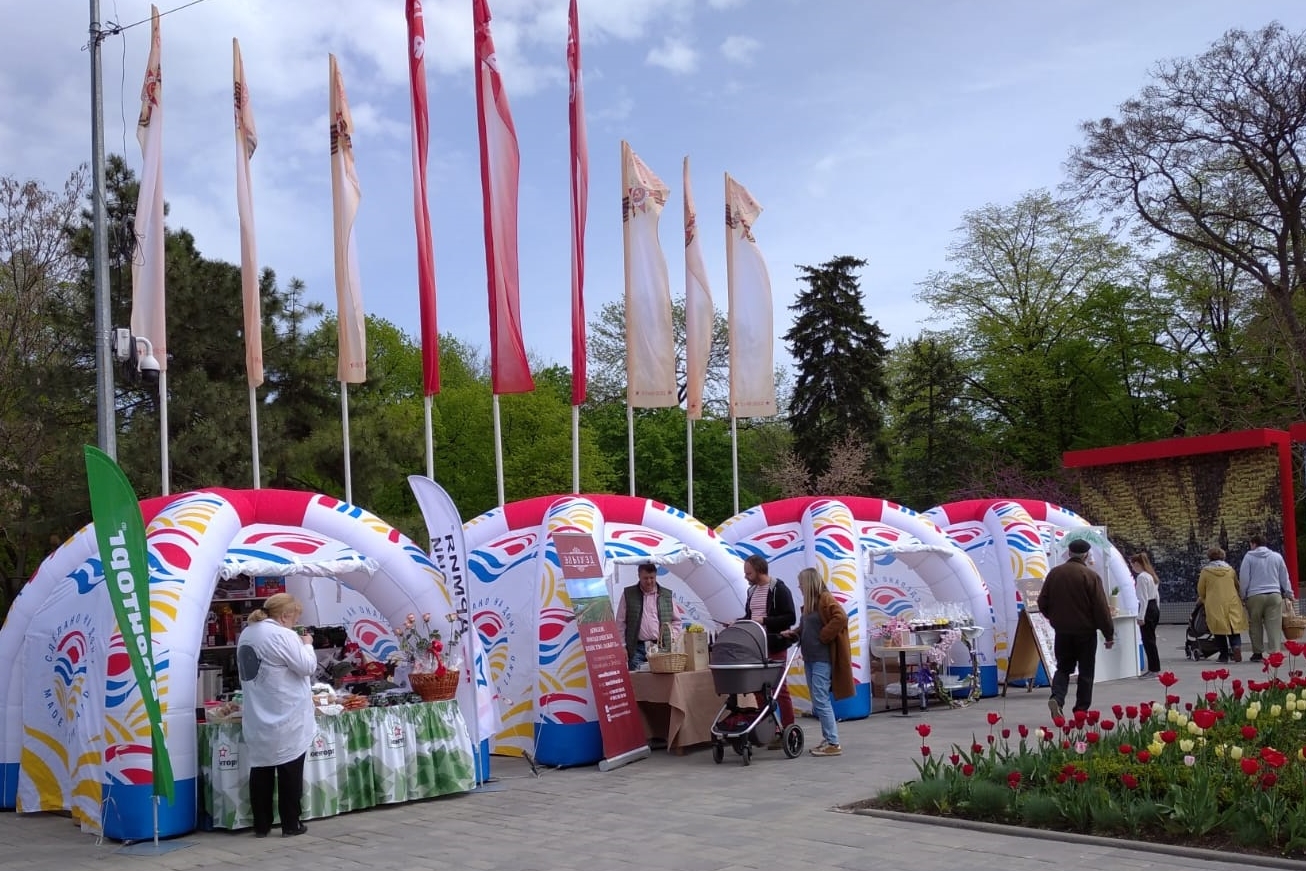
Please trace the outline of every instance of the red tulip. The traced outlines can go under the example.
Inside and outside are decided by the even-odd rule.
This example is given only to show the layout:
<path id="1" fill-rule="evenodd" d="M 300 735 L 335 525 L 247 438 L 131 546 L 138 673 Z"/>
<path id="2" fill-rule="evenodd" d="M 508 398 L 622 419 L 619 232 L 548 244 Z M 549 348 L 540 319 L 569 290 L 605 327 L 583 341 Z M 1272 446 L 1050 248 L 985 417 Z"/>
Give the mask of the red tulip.
<path id="1" fill-rule="evenodd" d="M 1283 665 L 1285 658 L 1284 653 L 1275 651 L 1277 652 L 1267 654 L 1264 658 L 1265 664 L 1272 668 L 1276 669 Z"/>
<path id="2" fill-rule="evenodd" d="M 1260 766 L 1255 758 L 1245 757 L 1240 760 L 1240 766 L 1243 773 L 1249 776 L 1255 775 L 1259 770 Z"/>
<path id="3" fill-rule="evenodd" d="M 1149 751 L 1145 750 L 1139 750 L 1136 755 L 1137 761 L 1145 764 L 1150 761 L 1151 755 Z"/>
<path id="4" fill-rule="evenodd" d="M 1100 719 L 1101 715 L 1100 711 L 1095 709 L 1091 709 L 1087 711 L 1087 723 L 1090 725 L 1096 725 Z"/>
<path id="5" fill-rule="evenodd" d="M 1181 697 L 1177 695 L 1168 694 L 1166 697 L 1166 705 L 1176 705 L 1180 703 Z"/>
<path id="6" fill-rule="evenodd" d="M 1133 749 L 1132 745 L 1128 744 L 1122 744 L 1118 746 L 1118 751 L 1123 755 L 1130 755 L 1133 753 Z"/>
<path id="7" fill-rule="evenodd" d="M 1056 775 L 1056 782 L 1059 784 L 1064 784 L 1069 779 L 1069 775 L 1063 772 Z"/>
<path id="8" fill-rule="evenodd" d="M 987 715 L 987 720 L 989 725 L 992 726 L 996 725 L 1001 719 L 1001 716 L 995 712 L 989 712 Z"/>
<path id="9" fill-rule="evenodd" d="M 1132 790 L 1137 788 L 1139 784 L 1138 780 L 1134 775 L 1127 773 L 1123 773 L 1121 776 L 1121 780 L 1124 786 L 1129 789 Z"/>
<path id="10" fill-rule="evenodd" d="M 1277 775 L 1273 772 L 1266 772 L 1261 779 L 1261 787 L 1263 791 L 1271 789 L 1277 782 Z"/>
<path id="11" fill-rule="evenodd" d="M 1284 640 L 1284 647 L 1291 656 L 1299 656 L 1306 652 L 1306 642 L 1294 640 Z"/>
<path id="12" fill-rule="evenodd" d="M 1193 721 L 1200 729 L 1207 730 L 1214 726 L 1217 720 L 1217 715 L 1212 709 L 1198 709 L 1193 711 L 1192 716 Z"/>
<path id="13" fill-rule="evenodd" d="M 1150 702 L 1145 702 L 1140 704 L 1139 709 L 1139 715 L 1140 719 L 1145 720 L 1149 719 L 1152 715 L 1152 706 Z"/>
<path id="14" fill-rule="evenodd" d="M 926 745 L 922 744 L 920 749 L 922 757 L 928 757 L 932 754 L 930 748 Z"/>
<path id="15" fill-rule="evenodd" d="M 1029 731 L 1028 727 L 1024 723 L 1019 724 L 1017 728 L 1019 736 L 1023 739 L 1028 737 Z"/>
<path id="16" fill-rule="evenodd" d="M 1158 679 L 1163 686 L 1167 688 L 1171 687 L 1178 683 L 1179 679 L 1172 671 L 1162 672 L 1158 677 Z"/>
<path id="17" fill-rule="evenodd" d="M 973 753 L 980 753 L 984 751 L 984 746 L 978 743 L 973 743 L 971 748 Z"/>
<path id="18" fill-rule="evenodd" d="M 1244 694 L 1244 688 L 1241 681 L 1235 680 L 1232 686 L 1232 694 L 1236 700 L 1241 700 Z"/>
<path id="19" fill-rule="evenodd" d="M 1022 776 L 1019 771 L 1013 771 L 1008 774 L 1007 779 L 1009 787 L 1014 790 L 1018 788 L 1020 784 Z"/>
<path id="20" fill-rule="evenodd" d="M 1008 728 L 1003 728 L 1001 731 L 1001 737 L 1005 740 L 1010 738 L 1011 734 L 1011 730 Z"/>
<path id="21" fill-rule="evenodd" d="M 973 764 L 967 763 L 962 765 L 961 770 L 963 776 L 968 777 L 972 776 L 975 769 Z"/>
<path id="22" fill-rule="evenodd" d="M 995 742 L 996 738 L 991 732 L 986 737 L 988 743 L 991 745 Z"/>
<path id="23" fill-rule="evenodd" d="M 1077 770 L 1074 775 L 1075 781 L 1080 784 L 1087 782 L 1088 778 L 1087 772 L 1083 770 Z"/>
<path id="24" fill-rule="evenodd" d="M 1258 733 L 1257 729 L 1251 725 L 1244 725 L 1241 729 L 1241 734 L 1244 740 L 1250 741 L 1255 739 Z"/>
<path id="25" fill-rule="evenodd" d="M 1101 736 L 1099 732 L 1093 731 L 1085 733 L 1085 740 L 1090 745 L 1098 743 Z"/>
<path id="26" fill-rule="evenodd" d="M 1084 725 L 1088 718 L 1088 713 L 1084 710 L 1076 710 L 1073 712 L 1075 724 L 1078 726 Z"/>
<path id="27" fill-rule="evenodd" d="M 1114 721 L 1109 719 L 1103 719 L 1100 723 L 1100 728 L 1105 732 L 1110 732 L 1116 725 Z"/>
<path id="28" fill-rule="evenodd" d="M 1263 747 L 1259 755 L 1264 763 L 1271 768 L 1278 769 L 1287 763 L 1287 756 L 1283 753 L 1271 747 Z"/>
<path id="29" fill-rule="evenodd" d="M 1065 717 L 1061 715 L 1053 716 L 1053 722 L 1056 726 L 1061 727 L 1065 727 L 1066 723 Z"/>
<path id="30" fill-rule="evenodd" d="M 1131 720 L 1136 719 L 1139 715 L 1140 712 L 1138 707 L 1132 705 L 1125 708 L 1127 718 Z"/>
<path id="31" fill-rule="evenodd" d="M 960 762 L 961 757 L 958 753 L 953 753 L 949 755 L 949 760 L 952 765 L 957 766 Z"/>
<path id="32" fill-rule="evenodd" d="M 918 734 L 922 739 L 928 737 L 931 733 L 931 726 L 925 722 L 916 726 L 915 728 Z"/>
<path id="33" fill-rule="evenodd" d="M 1112 708 L 1115 717 L 1117 721 L 1122 720 L 1125 718 L 1124 708 L 1119 704 L 1115 704 Z"/>
<path id="34" fill-rule="evenodd" d="M 1160 733 L 1161 740 L 1167 744 L 1173 743 L 1178 737 L 1177 732 L 1173 730 L 1165 730 Z"/>
<path id="35" fill-rule="evenodd" d="M 1201 677 L 1203 681 L 1212 681 L 1216 679 L 1216 672 L 1213 670 L 1203 670 L 1201 673 Z"/>
<path id="36" fill-rule="evenodd" d="M 1226 668 L 1221 668 L 1216 671 L 1216 675 L 1219 680 L 1227 680 L 1230 676 L 1230 671 Z"/>
<path id="37" fill-rule="evenodd" d="M 1215 704 L 1218 700 L 1218 693 L 1212 691 L 1205 693 L 1204 697 L 1208 704 Z"/>

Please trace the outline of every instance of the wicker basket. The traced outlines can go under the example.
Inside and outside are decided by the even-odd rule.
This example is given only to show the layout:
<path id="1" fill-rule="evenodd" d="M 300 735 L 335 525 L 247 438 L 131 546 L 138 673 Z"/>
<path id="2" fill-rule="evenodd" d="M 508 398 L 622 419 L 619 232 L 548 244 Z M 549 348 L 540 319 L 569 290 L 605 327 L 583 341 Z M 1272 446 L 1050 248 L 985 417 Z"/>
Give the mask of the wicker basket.
<path id="1" fill-rule="evenodd" d="M 437 675 L 433 673 L 411 673 L 408 678 L 413 691 L 420 695 L 423 701 L 428 702 L 449 700 L 454 698 L 459 681 L 459 671 L 451 668 L 442 675 Z"/>
<path id="2" fill-rule="evenodd" d="M 1282 621 L 1282 629 L 1284 637 L 1289 640 L 1299 640 L 1306 631 L 1306 617 L 1298 616 L 1294 600 L 1289 599 L 1284 601 L 1284 609 Z"/>
<path id="3" fill-rule="evenodd" d="M 688 656 L 683 653 L 656 653 L 648 656 L 650 671 L 654 673 L 676 673 L 683 672 L 687 666 Z"/>

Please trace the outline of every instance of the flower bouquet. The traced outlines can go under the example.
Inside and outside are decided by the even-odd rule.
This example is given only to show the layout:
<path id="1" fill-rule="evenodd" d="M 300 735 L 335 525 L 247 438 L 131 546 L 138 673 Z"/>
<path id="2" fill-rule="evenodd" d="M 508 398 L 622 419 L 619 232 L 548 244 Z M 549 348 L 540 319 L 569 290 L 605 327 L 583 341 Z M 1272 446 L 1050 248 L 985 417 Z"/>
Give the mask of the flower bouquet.
<path id="1" fill-rule="evenodd" d="M 390 661 L 400 668 L 407 667 L 410 687 L 426 701 L 448 700 L 454 697 L 461 674 L 461 653 L 456 644 L 459 633 L 455 630 L 450 655 L 446 657 L 446 647 L 439 629 L 432 627 L 430 613 L 423 614 L 420 620 L 411 612 L 395 631 L 399 649 L 390 655 Z M 451 626 L 457 615 L 448 615 Z"/>

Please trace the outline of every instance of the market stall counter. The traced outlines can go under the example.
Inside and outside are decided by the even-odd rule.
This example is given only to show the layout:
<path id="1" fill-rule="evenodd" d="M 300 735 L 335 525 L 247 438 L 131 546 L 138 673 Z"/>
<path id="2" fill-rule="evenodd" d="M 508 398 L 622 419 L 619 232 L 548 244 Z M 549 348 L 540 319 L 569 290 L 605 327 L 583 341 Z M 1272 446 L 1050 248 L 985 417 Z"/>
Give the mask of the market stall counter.
<path id="1" fill-rule="evenodd" d="M 306 759 L 303 819 L 315 819 L 380 805 L 469 791 L 475 783 L 471 741 L 456 700 L 346 710 L 334 716 L 318 713 L 316 733 Z M 248 790 L 249 770 L 240 722 L 199 724 L 200 786 L 198 827 L 238 829 L 253 825 Z"/>
<path id="2" fill-rule="evenodd" d="M 631 677 L 636 699 L 647 737 L 665 740 L 668 751 L 682 756 L 689 746 L 712 742 L 711 730 L 724 698 L 716 693 L 711 672 L 707 669 L 674 673 L 631 672 Z"/>

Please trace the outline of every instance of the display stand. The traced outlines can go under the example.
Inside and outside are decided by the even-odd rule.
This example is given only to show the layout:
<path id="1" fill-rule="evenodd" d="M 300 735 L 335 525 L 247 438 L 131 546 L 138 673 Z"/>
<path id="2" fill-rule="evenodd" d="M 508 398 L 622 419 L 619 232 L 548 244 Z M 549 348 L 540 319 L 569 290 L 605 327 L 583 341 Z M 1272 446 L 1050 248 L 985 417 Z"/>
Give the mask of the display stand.
<path id="1" fill-rule="evenodd" d="M 882 663 L 884 654 L 897 653 L 899 661 L 899 684 L 901 696 L 901 716 L 910 716 L 908 698 L 907 659 L 908 654 L 915 654 L 918 661 L 917 665 L 918 669 L 917 686 L 920 691 L 921 706 L 923 711 L 928 709 L 927 692 L 923 684 L 922 674 L 927 671 L 924 661 L 924 655 L 933 649 L 933 645 L 907 645 L 903 646 L 886 646 L 877 650 Z M 884 670 L 882 665 L 882 675 Z"/>
<path id="2" fill-rule="evenodd" d="M 1015 681 L 1024 681 L 1025 690 L 1031 693 L 1040 665 L 1046 675 L 1050 677 L 1054 670 L 1055 661 L 1054 648 L 1054 631 L 1045 616 L 1030 608 L 1028 601 L 1026 608 L 1019 613 L 1016 631 L 1009 655 L 1007 669 L 1000 694 L 1005 698 L 1009 686 Z"/>

